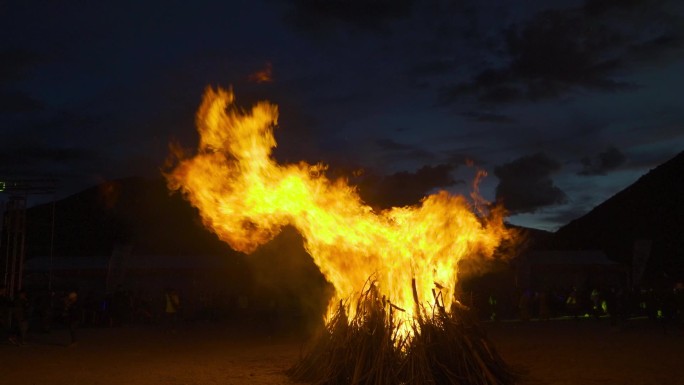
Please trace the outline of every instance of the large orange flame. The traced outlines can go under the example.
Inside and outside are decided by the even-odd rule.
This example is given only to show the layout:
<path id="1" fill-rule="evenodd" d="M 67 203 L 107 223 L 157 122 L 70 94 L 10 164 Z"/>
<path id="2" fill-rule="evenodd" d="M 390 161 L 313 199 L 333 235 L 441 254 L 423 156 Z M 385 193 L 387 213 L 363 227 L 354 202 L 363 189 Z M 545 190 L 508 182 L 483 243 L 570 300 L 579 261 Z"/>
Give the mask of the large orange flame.
<path id="1" fill-rule="evenodd" d="M 490 214 L 487 218 L 475 215 L 464 197 L 451 195 L 444 191 L 425 197 L 419 205 L 408 207 L 395 207 L 378 213 L 361 201 L 355 189 L 342 179 L 331 181 L 324 176 L 325 166 L 304 164 L 277 165 L 270 152 L 276 145 L 273 133 L 278 114 L 277 107 L 267 102 L 259 102 L 247 113 L 234 107 L 234 97 L 231 91 L 207 89 L 197 116 L 197 128 L 201 137 L 196 155 L 180 160 L 167 177 L 170 189 L 181 190 L 186 198 L 198 208 L 205 224 L 234 249 L 247 253 L 273 238 L 284 225 L 292 225 L 303 235 L 306 249 L 336 292 L 333 304 L 360 291 L 371 276 L 375 279 L 379 290 L 397 306 L 404 309 L 407 321 L 414 318 L 416 309 L 412 287 L 414 279 L 419 301 L 430 304 L 434 301 L 433 292 L 436 285 L 441 288 L 444 304 L 448 310 L 453 297 L 449 291 L 453 289 L 457 279 L 457 264 L 462 258 L 491 257 L 502 240 L 511 236 L 504 226 L 501 213 Z"/>

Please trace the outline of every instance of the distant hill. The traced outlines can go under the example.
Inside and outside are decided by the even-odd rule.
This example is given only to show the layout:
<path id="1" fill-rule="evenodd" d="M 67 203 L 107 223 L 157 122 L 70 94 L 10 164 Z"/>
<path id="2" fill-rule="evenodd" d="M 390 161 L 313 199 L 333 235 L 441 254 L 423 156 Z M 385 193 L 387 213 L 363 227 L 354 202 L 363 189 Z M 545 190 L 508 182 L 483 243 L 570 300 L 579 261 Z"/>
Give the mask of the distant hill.
<path id="1" fill-rule="evenodd" d="M 516 250 L 520 252 L 535 250 L 542 250 L 550 248 L 553 241 L 554 233 L 544 230 L 508 224 L 507 225 L 508 227 L 516 230 L 519 238 Z"/>
<path id="2" fill-rule="evenodd" d="M 554 247 L 560 249 L 603 249 L 612 260 L 630 265 L 632 260 L 635 240 L 650 240 L 652 245 L 650 257 L 644 275 L 644 280 L 684 279 L 684 151 L 670 160 L 652 170 L 634 183 L 595 208 L 587 214 L 571 222 L 557 230 L 553 238 Z"/>
<path id="3" fill-rule="evenodd" d="M 55 202 L 54 211 L 54 256 L 79 256 L 110 255 L 114 247 L 121 245 L 131 246 L 133 254 L 182 255 L 197 255 L 236 254 L 231 248 L 203 226 L 196 210 L 178 194 L 171 194 L 162 179 L 154 180 L 134 177 L 110 181 Z M 27 209 L 26 258 L 50 255 L 53 204 L 49 203 Z"/>

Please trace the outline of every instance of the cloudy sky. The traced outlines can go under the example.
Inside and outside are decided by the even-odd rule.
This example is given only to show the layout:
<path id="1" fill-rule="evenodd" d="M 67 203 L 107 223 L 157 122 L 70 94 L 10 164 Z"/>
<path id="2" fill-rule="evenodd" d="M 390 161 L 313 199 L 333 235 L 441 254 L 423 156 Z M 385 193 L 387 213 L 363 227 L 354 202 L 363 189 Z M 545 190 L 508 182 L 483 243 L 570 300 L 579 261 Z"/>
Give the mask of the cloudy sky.
<path id="1" fill-rule="evenodd" d="M 479 188 L 486 199 L 505 203 L 515 224 L 552 230 L 583 214 L 684 149 L 684 112 L 680 91 L 684 86 L 684 2 L 673 0 L 506 1 L 502 0 L 335 0 L 155 1 L 15 0 L 0 4 L 0 178 L 57 178 L 61 197 L 108 179 L 137 175 L 158 177 L 172 139 L 190 148 L 195 145 L 194 115 L 206 86 L 233 87 L 238 103 L 246 108 L 258 100 L 268 99 L 281 107 L 275 155 L 281 162 L 324 162 L 341 175 L 363 169 L 363 176 L 353 178 L 365 200 L 378 206 L 411 204 L 438 188 L 468 194 L 477 168 L 489 172 Z"/>

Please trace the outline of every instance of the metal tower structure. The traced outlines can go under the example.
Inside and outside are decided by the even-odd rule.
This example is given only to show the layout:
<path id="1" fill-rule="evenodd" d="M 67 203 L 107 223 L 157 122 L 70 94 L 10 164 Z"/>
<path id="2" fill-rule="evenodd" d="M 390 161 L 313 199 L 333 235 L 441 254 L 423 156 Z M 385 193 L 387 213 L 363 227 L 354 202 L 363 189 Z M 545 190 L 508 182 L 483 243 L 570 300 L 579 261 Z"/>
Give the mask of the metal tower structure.
<path id="1" fill-rule="evenodd" d="M 26 225 L 26 216 L 27 200 L 30 195 L 55 195 L 57 183 L 54 179 L 0 179 L 0 194 L 9 196 L 7 202 L 1 205 L 2 217 L 0 223 L 0 250 L 4 251 L 3 262 L 0 266 L 3 272 L 2 283 L 7 289 L 8 294 L 12 299 L 22 288 L 22 283 L 25 253 Z M 50 254 L 52 260 L 52 244 L 54 240 L 54 221 L 55 207 L 53 198 L 52 217 L 52 228 Z"/>

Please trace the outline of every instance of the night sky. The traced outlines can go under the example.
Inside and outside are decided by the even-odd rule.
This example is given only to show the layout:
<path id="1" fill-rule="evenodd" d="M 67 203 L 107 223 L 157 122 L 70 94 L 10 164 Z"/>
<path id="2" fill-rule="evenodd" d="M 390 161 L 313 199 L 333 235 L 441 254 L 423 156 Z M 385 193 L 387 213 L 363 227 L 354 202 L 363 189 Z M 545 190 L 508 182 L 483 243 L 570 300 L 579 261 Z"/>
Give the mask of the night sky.
<path id="1" fill-rule="evenodd" d="M 411 204 L 437 188 L 468 195 L 478 167 L 489 172 L 480 189 L 488 201 L 503 200 L 513 224 L 552 230 L 583 214 L 684 149 L 684 112 L 680 91 L 684 86 L 684 2 L 663 0 L 509 1 L 498 0 L 428 1 L 394 0 L 98 1 L 13 0 L 0 2 L 0 177 L 59 179 L 61 198 L 108 179 L 132 176 L 159 176 L 171 140 L 191 149 L 197 143 L 194 116 L 206 86 L 233 87 L 238 104 L 245 108 L 262 99 L 280 105 L 276 158 L 282 162 L 325 162 L 334 170 L 365 170 L 358 181 L 368 196 L 383 204 Z"/>

